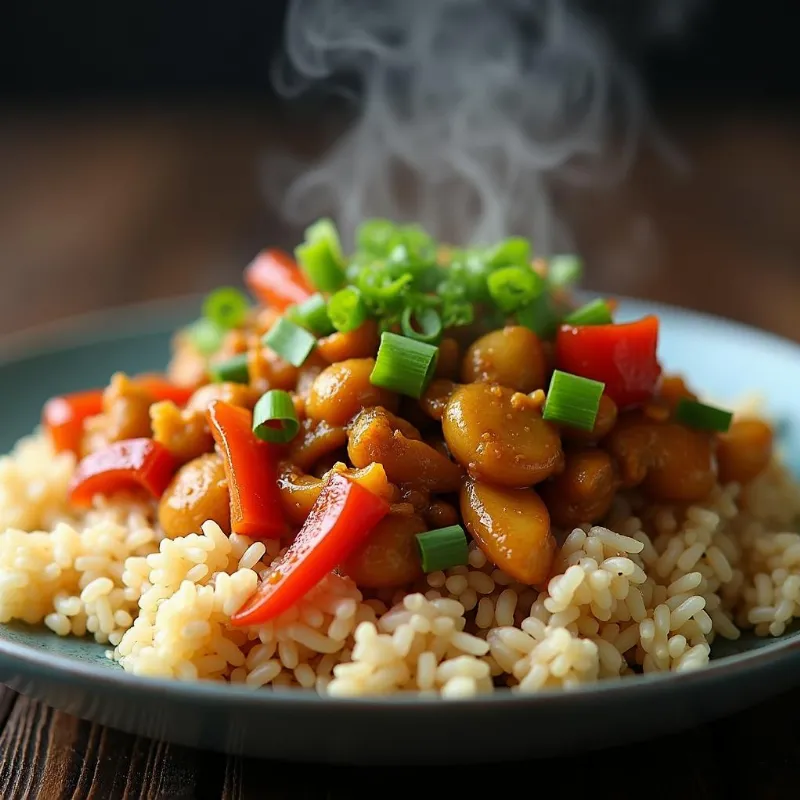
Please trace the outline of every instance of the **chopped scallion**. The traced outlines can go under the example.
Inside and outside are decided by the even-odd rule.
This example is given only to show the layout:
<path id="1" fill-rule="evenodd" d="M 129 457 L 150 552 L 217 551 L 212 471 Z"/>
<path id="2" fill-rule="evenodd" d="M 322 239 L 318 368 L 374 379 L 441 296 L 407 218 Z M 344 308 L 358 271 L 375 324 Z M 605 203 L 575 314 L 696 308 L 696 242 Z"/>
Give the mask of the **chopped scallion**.
<path id="1" fill-rule="evenodd" d="M 202 355 L 207 356 L 213 355 L 220 347 L 223 341 L 225 332 L 215 323 L 206 317 L 202 317 L 190 325 L 185 330 L 186 334 L 193 345 Z"/>
<path id="2" fill-rule="evenodd" d="M 213 382 L 222 382 L 241 383 L 245 384 L 249 382 L 249 373 L 246 353 L 240 353 L 226 360 L 209 366 L 209 373 Z"/>
<path id="3" fill-rule="evenodd" d="M 543 279 L 529 267 L 510 266 L 502 268 L 489 273 L 487 277 L 487 285 L 490 297 L 501 311 L 508 313 L 513 313 L 530 304 L 536 297 L 540 295 L 544 286 Z"/>
<path id="4" fill-rule="evenodd" d="M 392 333 L 387 331 L 383 333 L 375 365 L 370 377 L 370 383 L 418 399 L 423 393 L 434 373 L 438 356 L 438 347 L 419 341 Z"/>
<path id="5" fill-rule="evenodd" d="M 429 344 L 438 343 L 443 329 L 441 317 L 434 308 L 424 307 L 417 310 L 407 307 L 401 315 L 401 330 L 405 336 Z M 413 326 L 415 322 L 419 330 Z"/>
<path id="6" fill-rule="evenodd" d="M 322 294 L 316 293 L 303 302 L 291 307 L 286 312 L 287 316 L 294 322 L 318 336 L 325 336 L 333 332 L 334 328 L 330 319 L 325 299 Z"/>
<path id="7" fill-rule="evenodd" d="M 304 243 L 296 248 L 294 252 L 299 264 L 314 287 L 323 292 L 333 292 L 341 287 L 345 279 L 344 260 L 338 233 L 332 221 L 328 219 L 321 219 L 306 230 Z"/>
<path id="8" fill-rule="evenodd" d="M 675 410 L 675 420 L 695 429 L 724 433 L 728 431 L 733 417 L 732 412 L 685 398 L 681 398 Z"/>
<path id="9" fill-rule="evenodd" d="M 204 301 L 202 310 L 204 317 L 212 322 L 222 330 L 226 330 L 237 327 L 243 323 L 250 307 L 248 299 L 241 291 L 233 287 L 221 287 L 210 293 Z"/>
<path id="10" fill-rule="evenodd" d="M 275 443 L 286 443 L 292 440 L 297 434 L 299 430 L 299 422 L 291 395 L 284 390 L 269 390 L 256 403 L 253 413 L 253 431 L 258 438 L 264 441 Z"/>
<path id="11" fill-rule="evenodd" d="M 316 340 L 314 336 L 285 317 L 281 317 L 262 338 L 262 343 L 267 346 L 287 362 L 298 368 L 304 363 L 316 344 Z"/>
<path id="12" fill-rule="evenodd" d="M 551 297 L 548 292 L 544 292 L 531 303 L 517 311 L 516 317 L 519 324 L 524 326 L 535 332 L 542 339 L 550 339 L 556 334 L 560 318 L 554 307 Z"/>
<path id="13" fill-rule="evenodd" d="M 459 525 L 454 525 L 418 534 L 416 538 L 423 571 L 429 573 L 467 564 L 469 555 L 468 542 L 464 529 Z"/>
<path id="14" fill-rule="evenodd" d="M 565 254 L 554 256 L 548 260 L 547 269 L 547 282 L 552 286 L 558 288 L 565 288 L 576 285 L 580 280 L 583 272 L 582 262 L 577 256 Z"/>
<path id="15" fill-rule="evenodd" d="M 490 249 L 486 255 L 486 262 L 490 268 L 510 266 L 529 266 L 532 258 L 532 249 L 529 241 L 521 237 L 510 237 Z"/>
<path id="16" fill-rule="evenodd" d="M 607 303 L 601 299 L 595 299 L 565 316 L 564 323 L 575 326 L 600 325 L 611 324 L 613 321 L 611 311 Z"/>
<path id="17" fill-rule="evenodd" d="M 354 330 L 360 326 L 367 318 L 367 309 L 359 290 L 354 287 L 347 287 L 336 292 L 330 299 L 328 305 L 328 314 L 335 329 L 344 333 Z"/>
<path id="18" fill-rule="evenodd" d="M 605 387 L 604 383 L 561 371 L 554 370 L 543 411 L 543 419 L 587 431 L 594 429 L 601 396 Z"/>

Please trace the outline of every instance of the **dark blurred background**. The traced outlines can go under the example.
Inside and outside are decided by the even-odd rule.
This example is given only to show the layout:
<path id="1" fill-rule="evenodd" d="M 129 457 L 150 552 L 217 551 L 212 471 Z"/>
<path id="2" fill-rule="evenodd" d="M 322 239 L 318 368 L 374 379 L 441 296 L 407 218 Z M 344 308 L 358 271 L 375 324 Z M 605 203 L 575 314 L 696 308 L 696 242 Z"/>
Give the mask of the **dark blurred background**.
<path id="1" fill-rule="evenodd" d="M 291 246 L 298 233 L 265 206 L 260 165 L 263 153 L 288 145 L 304 155 L 317 154 L 346 123 L 348 109 L 334 96 L 316 93 L 294 103 L 277 97 L 269 82 L 269 63 L 280 45 L 285 1 L 102 3 L 11 0 L 3 4 L 0 45 L 0 334 L 103 306 L 200 291 L 237 278 L 242 267 L 263 244 Z M 800 94 L 800 67 L 791 3 L 701 2 L 690 24 L 671 35 L 652 35 L 651 20 L 670 11 L 672 0 L 585 0 L 586 10 L 600 18 L 642 77 L 650 100 L 667 128 L 692 159 L 692 176 L 679 182 L 662 163 L 643 152 L 623 183 L 613 190 L 569 190 L 558 198 L 587 264 L 587 286 L 677 303 L 742 320 L 800 340 L 800 141 L 796 119 Z"/>

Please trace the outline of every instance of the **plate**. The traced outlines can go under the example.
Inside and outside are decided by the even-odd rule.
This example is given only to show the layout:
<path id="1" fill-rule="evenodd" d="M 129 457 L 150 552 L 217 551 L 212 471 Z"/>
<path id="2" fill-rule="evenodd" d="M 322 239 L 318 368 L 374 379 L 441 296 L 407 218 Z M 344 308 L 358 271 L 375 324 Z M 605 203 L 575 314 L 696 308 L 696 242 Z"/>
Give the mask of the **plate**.
<path id="1" fill-rule="evenodd" d="M 468 763 L 550 756 L 624 743 L 686 728 L 742 708 L 800 683 L 800 633 L 789 634 L 778 640 L 747 638 L 715 648 L 714 659 L 707 669 L 682 675 L 650 675 L 593 685 L 566 692 L 547 692 L 526 696 L 498 693 L 490 697 L 451 701 L 400 696 L 382 699 L 327 699 L 298 691 L 254 691 L 232 685 L 170 682 L 131 676 L 103 657 L 104 647 L 87 641 L 62 639 L 45 631 L 14 625 L 0 627 L 0 680 L 16 690 L 69 713 L 136 734 L 231 753 L 296 761 L 374 764 Z M 42 403 L 53 394 L 105 383 L 113 371 L 143 372 L 164 368 L 172 331 L 195 316 L 199 300 L 193 298 L 107 312 L 0 343 L 1 428 L 0 447 L 4 452 L 36 425 Z M 781 420 L 784 446 L 790 465 L 800 475 L 800 408 L 795 395 L 800 382 L 800 346 L 738 324 L 669 307 L 621 299 L 620 320 L 657 312 L 661 319 L 661 354 L 667 369 L 681 371 L 709 397 L 731 401 L 755 389 L 767 399 L 767 411 Z"/>

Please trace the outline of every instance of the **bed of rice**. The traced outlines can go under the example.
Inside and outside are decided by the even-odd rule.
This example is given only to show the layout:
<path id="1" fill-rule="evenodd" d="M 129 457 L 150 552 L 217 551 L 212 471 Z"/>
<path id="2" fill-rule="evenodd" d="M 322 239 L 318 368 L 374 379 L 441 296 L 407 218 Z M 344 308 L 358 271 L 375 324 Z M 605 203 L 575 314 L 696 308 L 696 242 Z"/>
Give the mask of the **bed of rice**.
<path id="1" fill-rule="evenodd" d="M 718 488 L 707 503 L 684 510 L 647 506 L 633 497 L 618 500 L 607 527 L 577 529 L 567 535 L 558 557 L 560 572 L 541 594 L 488 565 L 481 551 L 472 547 L 468 565 L 428 575 L 424 584 L 394 595 L 365 597 L 349 579 L 332 573 L 297 606 L 272 622 L 250 630 L 232 629 L 229 616 L 254 589 L 278 553 L 276 546 L 225 533 L 213 522 L 183 539 L 161 541 L 149 507 L 120 497 L 76 519 L 65 505 L 65 489 L 74 466 L 71 456 L 55 456 L 43 436 L 27 437 L 0 465 L 0 622 L 43 623 L 59 635 L 92 635 L 124 669 L 134 674 L 175 678 L 226 680 L 251 686 L 298 686 L 337 696 L 384 694 L 409 690 L 455 698 L 493 691 L 504 684 L 521 693 L 617 678 L 639 671 L 689 671 L 706 665 L 714 637 L 736 638 L 745 627 L 761 635 L 779 636 L 800 612 L 800 535 L 791 528 L 800 515 L 800 489 L 776 463 L 742 494 L 736 485 Z"/>

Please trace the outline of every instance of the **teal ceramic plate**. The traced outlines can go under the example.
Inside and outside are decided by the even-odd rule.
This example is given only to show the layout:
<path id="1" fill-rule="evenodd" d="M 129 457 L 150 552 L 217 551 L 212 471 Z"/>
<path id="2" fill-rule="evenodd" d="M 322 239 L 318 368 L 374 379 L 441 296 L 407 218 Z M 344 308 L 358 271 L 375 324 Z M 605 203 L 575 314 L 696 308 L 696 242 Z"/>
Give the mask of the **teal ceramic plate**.
<path id="1" fill-rule="evenodd" d="M 332 700 L 297 692 L 249 691 L 237 686 L 169 682 L 133 677 L 103 658 L 103 647 L 86 641 L 65 640 L 43 631 L 9 625 L 0 629 L 0 681 L 66 712 L 132 732 L 183 744 L 263 757 L 315 762 L 404 763 L 470 762 L 554 755 L 622 743 L 688 727 L 741 708 L 800 683 L 800 634 L 790 634 L 778 640 L 747 639 L 715 650 L 713 663 L 706 670 L 682 675 L 646 676 L 564 692 L 521 697 L 502 692 L 485 699 L 446 701 L 400 697 L 385 699 Z M 132 372 L 160 369 L 167 360 L 171 331 L 197 313 L 196 299 L 109 312 L 0 344 L 1 421 L 0 448 L 4 451 L 36 425 L 41 404 L 52 394 L 104 383 L 117 368 Z M 662 318 L 661 354 L 668 369 L 681 371 L 713 398 L 732 400 L 756 388 L 768 399 L 768 410 L 782 421 L 785 450 L 792 466 L 800 475 L 800 406 L 795 399 L 800 382 L 800 347 L 761 332 L 721 320 L 666 307 L 624 300 L 620 315 L 628 319 L 655 312 Z"/>

